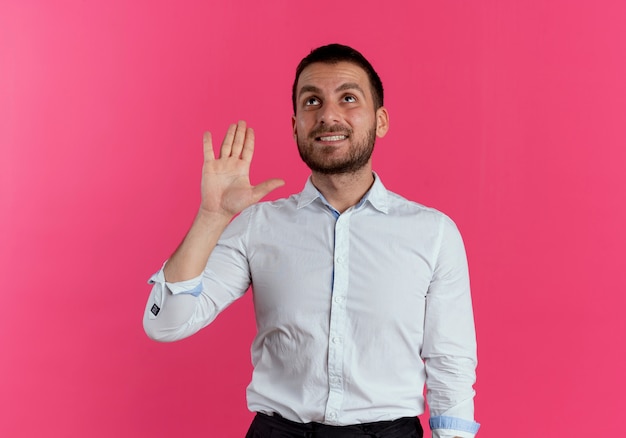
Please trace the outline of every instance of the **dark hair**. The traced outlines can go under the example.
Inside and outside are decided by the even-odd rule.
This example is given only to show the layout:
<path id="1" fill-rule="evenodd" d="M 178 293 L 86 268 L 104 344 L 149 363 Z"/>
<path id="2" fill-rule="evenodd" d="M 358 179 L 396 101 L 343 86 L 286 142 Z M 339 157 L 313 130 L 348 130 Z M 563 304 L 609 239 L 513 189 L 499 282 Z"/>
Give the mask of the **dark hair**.
<path id="1" fill-rule="evenodd" d="M 318 63 L 335 64 L 341 62 L 347 62 L 355 64 L 363 69 L 367 74 L 369 78 L 375 109 L 380 108 L 383 104 L 383 86 L 380 78 L 368 60 L 359 52 L 351 47 L 339 44 L 330 44 L 312 50 L 309 55 L 302 59 L 297 67 L 295 78 L 292 89 L 292 101 L 295 115 L 296 109 L 296 90 L 299 77 L 305 68 L 314 63 Z"/>

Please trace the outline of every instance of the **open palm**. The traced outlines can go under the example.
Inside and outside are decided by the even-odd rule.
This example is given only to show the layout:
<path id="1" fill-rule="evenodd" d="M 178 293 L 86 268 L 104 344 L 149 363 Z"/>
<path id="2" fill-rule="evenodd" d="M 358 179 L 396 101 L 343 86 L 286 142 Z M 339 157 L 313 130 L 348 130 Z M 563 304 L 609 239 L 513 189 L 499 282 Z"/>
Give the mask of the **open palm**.
<path id="1" fill-rule="evenodd" d="M 278 179 L 271 179 L 254 186 L 250 185 L 249 171 L 254 149 L 254 133 L 252 129 L 247 127 L 245 121 L 241 121 L 230 126 L 224 139 L 220 151 L 219 158 L 215 158 L 211 134 L 206 132 L 203 139 L 204 149 L 204 161 L 202 175 L 201 191 L 202 197 L 201 210 L 210 213 L 217 213 L 229 216 L 233 216 L 249 206 L 257 202 L 273 190 L 283 185 L 285 181 Z"/>

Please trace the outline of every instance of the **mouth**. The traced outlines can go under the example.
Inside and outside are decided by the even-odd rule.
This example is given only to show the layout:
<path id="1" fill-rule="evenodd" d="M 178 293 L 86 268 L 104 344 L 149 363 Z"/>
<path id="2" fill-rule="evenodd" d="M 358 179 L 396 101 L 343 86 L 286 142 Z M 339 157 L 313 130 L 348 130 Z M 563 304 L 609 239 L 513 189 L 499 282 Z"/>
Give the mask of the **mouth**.
<path id="1" fill-rule="evenodd" d="M 315 138 L 316 141 L 327 142 L 333 142 L 342 141 L 348 138 L 348 136 L 346 135 L 325 135 L 316 137 Z"/>

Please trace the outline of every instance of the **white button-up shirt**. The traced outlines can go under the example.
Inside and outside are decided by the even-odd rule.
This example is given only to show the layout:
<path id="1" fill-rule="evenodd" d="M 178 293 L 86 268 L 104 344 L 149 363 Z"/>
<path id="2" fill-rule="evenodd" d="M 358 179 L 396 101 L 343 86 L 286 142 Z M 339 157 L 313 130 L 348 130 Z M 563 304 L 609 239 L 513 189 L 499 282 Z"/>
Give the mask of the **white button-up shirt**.
<path id="1" fill-rule="evenodd" d="M 167 342 L 187 337 L 210 323 L 217 315 L 252 286 L 258 332 L 252 346 L 253 377 L 246 394 L 250 410 L 269 414 L 278 413 L 288 420 L 341 425 L 390 420 L 424 413 L 423 387 L 426 382 L 433 437 L 473 437 L 479 426 L 473 420 L 473 403 L 476 360 L 476 345 L 467 266 L 463 242 L 455 225 L 446 215 L 388 192 L 378 178 L 360 203 L 340 214 L 330 206 L 309 180 L 302 192 L 286 199 L 256 204 L 238 215 L 224 232 L 201 277 L 178 283 L 166 283 L 162 269 L 149 280 L 154 285 L 145 310 L 144 327 L 150 337 Z"/>

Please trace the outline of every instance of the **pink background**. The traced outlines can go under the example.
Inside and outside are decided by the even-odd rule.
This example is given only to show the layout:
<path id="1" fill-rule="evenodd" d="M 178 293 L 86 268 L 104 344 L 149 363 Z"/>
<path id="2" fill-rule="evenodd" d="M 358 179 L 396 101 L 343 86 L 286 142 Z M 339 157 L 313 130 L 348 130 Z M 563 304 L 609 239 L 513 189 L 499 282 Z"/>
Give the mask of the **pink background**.
<path id="1" fill-rule="evenodd" d="M 479 437 L 620 435 L 626 398 L 626 256 L 626 171 L 626 3 L 622 1 L 335 1 L 298 2 L 136 1 L 3 1 L 0 6 L 0 264 L 3 301 L 0 310 L 0 437 L 171 437 L 175 436 L 242 437 L 252 416 L 245 407 L 245 390 L 250 374 L 249 344 L 254 334 L 250 296 L 235 304 L 206 331 L 176 344 L 157 344 L 143 334 L 141 319 L 149 288 L 145 282 L 177 245 L 190 223 L 198 203 L 202 132 L 208 129 L 221 139 L 228 124 L 242 117 L 256 130 L 257 147 L 252 180 L 283 176 L 288 182 L 272 198 L 300 190 L 308 173 L 299 160 L 290 132 L 290 89 L 296 63 L 313 47 L 335 41 L 353 45 L 374 62 L 385 84 L 392 130 L 376 147 L 374 166 L 390 189 L 452 215 L 465 237 L 470 263 L 479 345 L 476 417 L 483 425 Z"/>

